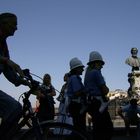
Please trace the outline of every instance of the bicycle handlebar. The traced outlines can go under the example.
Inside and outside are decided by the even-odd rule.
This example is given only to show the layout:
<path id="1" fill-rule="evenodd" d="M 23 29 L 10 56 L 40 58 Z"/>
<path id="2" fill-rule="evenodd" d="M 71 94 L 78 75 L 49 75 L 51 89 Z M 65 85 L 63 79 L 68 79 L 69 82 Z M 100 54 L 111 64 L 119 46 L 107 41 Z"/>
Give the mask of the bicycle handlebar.
<path id="1" fill-rule="evenodd" d="M 40 82 L 33 79 L 30 73 L 30 70 L 28 69 L 24 69 L 23 72 L 25 76 L 24 78 L 25 78 L 26 81 L 27 79 L 28 83 L 29 81 L 31 86 L 30 89 L 38 89 L 40 85 L 39 86 Z"/>

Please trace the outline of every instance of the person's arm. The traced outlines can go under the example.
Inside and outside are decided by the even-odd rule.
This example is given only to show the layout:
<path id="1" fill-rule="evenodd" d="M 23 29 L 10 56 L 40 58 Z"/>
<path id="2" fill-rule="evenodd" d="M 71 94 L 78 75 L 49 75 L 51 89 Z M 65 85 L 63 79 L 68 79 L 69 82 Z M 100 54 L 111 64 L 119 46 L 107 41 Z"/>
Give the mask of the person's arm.
<path id="1" fill-rule="evenodd" d="M 66 86 L 66 82 L 62 87 L 60 93 L 62 93 L 62 95 L 65 91 L 67 84 Z"/>
<path id="2" fill-rule="evenodd" d="M 0 62 L 1 64 L 5 64 L 7 62 L 8 58 L 6 57 L 4 57 L 0 55 Z"/>
<path id="3" fill-rule="evenodd" d="M 102 97 L 103 101 L 106 101 L 104 102 L 108 101 L 107 95 L 109 92 L 109 88 L 104 84 L 100 86 L 101 94 L 102 92 Z"/>
<path id="4" fill-rule="evenodd" d="M 63 99 L 67 85 L 66 82 L 62 87 L 60 92 L 57 98 L 55 98 L 59 101 L 61 101 Z"/>
<path id="5" fill-rule="evenodd" d="M 107 100 L 106 96 L 109 92 L 109 90 L 108 86 L 107 86 L 103 76 L 102 75 L 101 71 L 96 71 L 95 75 L 94 75 L 96 79 L 95 79 L 98 87 L 100 90 L 101 94 L 103 98 L 103 99 Z"/>
<path id="6" fill-rule="evenodd" d="M 56 94 L 55 88 L 52 86 L 52 91 L 49 93 L 47 94 L 50 96 L 55 96 Z"/>
<path id="7" fill-rule="evenodd" d="M 19 75 L 20 76 L 23 78 L 24 77 L 24 73 L 23 72 L 19 65 L 15 63 L 15 62 L 11 60 L 6 57 L 0 56 L 0 63 L 6 65 L 7 65 L 13 68 L 13 70 L 17 72 Z"/>
<path id="8" fill-rule="evenodd" d="M 45 95 L 40 91 L 42 90 L 36 90 L 35 93 L 37 99 L 39 100 L 41 98 L 45 98 Z"/>
<path id="9" fill-rule="evenodd" d="M 100 86 L 100 89 L 103 95 L 106 96 L 109 92 L 109 88 L 104 84 Z"/>
<path id="10" fill-rule="evenodd" d="M 85 95 L 85 90 L 81 89 L 77 91 L 76 90 L 75 95 L 78 96 L 76 97 L 81 96 Z"/>

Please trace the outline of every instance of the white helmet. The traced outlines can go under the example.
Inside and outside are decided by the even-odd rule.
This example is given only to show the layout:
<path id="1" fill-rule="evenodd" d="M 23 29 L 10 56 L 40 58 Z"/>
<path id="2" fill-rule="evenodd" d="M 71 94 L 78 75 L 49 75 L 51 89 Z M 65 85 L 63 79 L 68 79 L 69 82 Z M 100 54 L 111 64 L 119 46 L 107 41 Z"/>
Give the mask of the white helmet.
<path id="1" fill-rule="evenodd" d="M 84 67 L 84 66 L 80 60 L 76 57 L 75 57 L 71 59 L 70 62 L 70 70 L 72 70 L 78 67 Z"/>
<path id="2" fill-rule="evenodd" d="M 88 65 L 92 62 L 97 61 L 101 61 L 103 64 L 104 66 L 105 62 L 104 63 L 103 59 L 100 53 L 96 51 L 94 51 L 90 53 L 89 58 L 89 62 L 87 63 Z"/>

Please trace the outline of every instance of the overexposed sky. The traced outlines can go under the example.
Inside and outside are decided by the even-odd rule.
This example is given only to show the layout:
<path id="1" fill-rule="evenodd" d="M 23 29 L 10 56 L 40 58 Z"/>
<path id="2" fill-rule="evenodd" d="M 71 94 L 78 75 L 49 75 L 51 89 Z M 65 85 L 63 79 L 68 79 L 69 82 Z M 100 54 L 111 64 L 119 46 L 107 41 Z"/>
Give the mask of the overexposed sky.
<path id="1" fill-rule="evenodd" d="M 12 12 L 16 14 L 18 18 L 18 29 L 13 37 L 9 37 L 7 41 L 12 59 L 18 63 L 23 68 L 29 68 L 31 72 L 41 77 L 46 73 L 49 73 L 52 77 L 52 82 L 56 89 L 60 90 L 63 83 L 63 75 L 69 71 L 69 62 L 71 58 L 76 57 L 82 60 L 83 63 L 86 67 L 89 57 L 89 53 L 92 51 L 99 51 L 102 55 L 106 63 L 102 71 L 108 86 L 111 90 L 120 89 L 127 90 L 128 86 L 127 75 L 131 70 L 131 68 L 125 64 L 125 60 L 130 54 L 130 48 L 135 47 L 140 48 L 140 0 L 23 0 L 1 0 L 0 8 L 0 12 Z M 28 88 L 23 86 L 15 87 L 11 84 L 1 75 L 0 81 L 1 85 L 0 89 L 5 91 L 17 99 L 22 92 L 28 90 Z M 35 103 L 35 97 L 33 97 L 33 103 Z"/>

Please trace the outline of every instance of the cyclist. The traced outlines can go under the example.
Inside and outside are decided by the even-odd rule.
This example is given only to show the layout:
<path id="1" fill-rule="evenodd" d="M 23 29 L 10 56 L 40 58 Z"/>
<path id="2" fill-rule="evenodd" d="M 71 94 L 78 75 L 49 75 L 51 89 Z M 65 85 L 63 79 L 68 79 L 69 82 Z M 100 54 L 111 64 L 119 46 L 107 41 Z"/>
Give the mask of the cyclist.
<path id="1" fill-rule="evenodd" d="M 16 86 L 18 86 L 21 84 L 29 85 L 27 84 L 29 83 L 24 82 L 24 74 L 20 66 L 10 59 L 9 51 L 8 50 L 8 46 L 6 40 L 9 36 L 13 36 L 15 32 L 17 29 L 17 17 L 15 14 L 11 13 L 1 13 L 0 16 L 0 73 L 3 73 L 4 75 L 7 79 L 8 80 Z M 0 118 L 1 122 L 0 127 L 0 139 L 4 139 L 4 134 L 8 132 L 13 125 L 19 120 L 21 114 L 22 108 L 21 104 L 9 95 L 6 93 L 0 90 Z M 2 134 L 3 136 L 3 137 L 1 136 Z"/>

